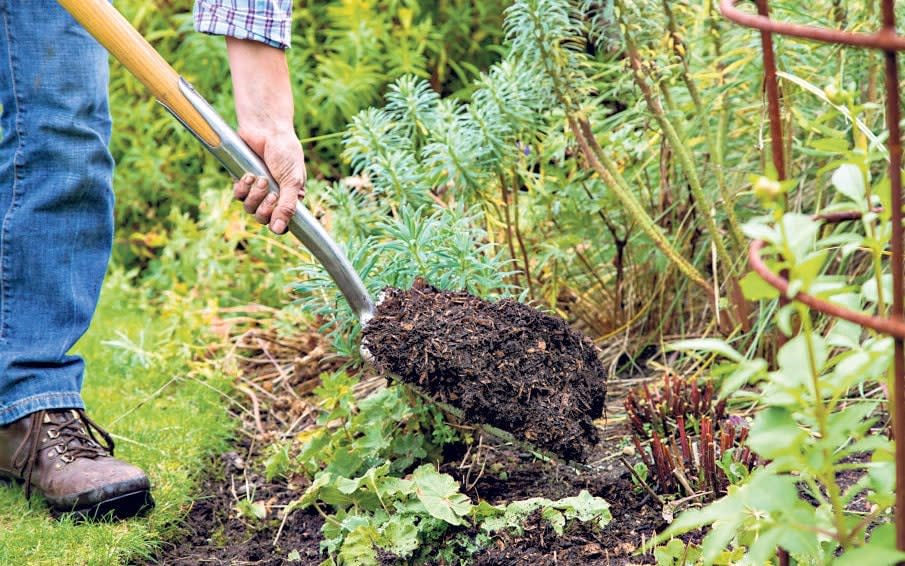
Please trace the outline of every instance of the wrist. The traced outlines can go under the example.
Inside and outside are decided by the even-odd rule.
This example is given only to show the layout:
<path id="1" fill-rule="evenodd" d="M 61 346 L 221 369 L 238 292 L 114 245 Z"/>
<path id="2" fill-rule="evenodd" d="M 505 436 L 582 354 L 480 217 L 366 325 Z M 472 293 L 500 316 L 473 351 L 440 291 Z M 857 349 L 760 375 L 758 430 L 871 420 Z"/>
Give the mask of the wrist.
<path id="1" fill-rule="evenodd" d="M 261 138 L 294 134 L 294 104 L 285 52 L 254 41 L 226 38 L 239 128 L 244 135 Z"/>

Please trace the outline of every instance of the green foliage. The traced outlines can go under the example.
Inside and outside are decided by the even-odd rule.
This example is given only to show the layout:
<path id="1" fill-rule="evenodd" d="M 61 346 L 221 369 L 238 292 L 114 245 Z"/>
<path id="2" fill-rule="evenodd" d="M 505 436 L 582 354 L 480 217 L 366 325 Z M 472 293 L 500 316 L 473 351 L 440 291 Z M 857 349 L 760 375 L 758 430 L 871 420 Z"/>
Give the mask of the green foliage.
<path id="1" fill-rule="evenodd" d="M 148 471 L 158 506 L 148 517 L 133 521 L 87 523 L 66 518 L 53 520 L 37 495 L 27 502 L 20 486 L 0 486 L 0 564 L 66 564 L 77 563 L 113 565 L 153 560 L 163 540 L 181 536 L 183 514 L 192 501 L 199 476 L 207 467 L 212 455 L 226 451 L 236 423 L 224 417 L 224 398 L 230 389 L 231 376 L 208 360 L 193 360 L 193 352 L 209 343 L 204 320 L 196 309 L 177 318 L 147 301 L 133 286 L 134 280 L 121 271 L 114 271 L 105 283 L 98 312 L 91 328 L 74 350 L 86 358 L 87 366 L 83 395 L 91 416 L 114 435 L 117 456 Z"/>
<path id="2" fill-rule="evenodd" d="M 417 402 L 403 386 L 387 387 L 360 401 L 356 400 L 353 388 L 358 379 L 341 372 L 322 375 L 322 383 L 315 391 L 323 410 L 318 419 L 319 427 L 305 434 L 304 443 L 297 460 L 302 469 L 312 475 L 322 470 L 338 476 L 353 477 L 362 472 L 390 460 L 392 472 L 399 473 L 422 461 L 436 461 L 443 444 L 453 441 L 456 437 L 444 422 L 434 406 Z M 340 423 L 333 426 L 326 426 L 331 423 Z"/>
<path id="3" fill-rule="evenodd" d="M 601 529 L 612 519 L 607 502 L 582 491 L 579 495 L 554 501 L 539 497 L 497 506 L 482 502 L 475 504 L 461 492 L 459 483 L 450 475 L 438 472 L 436 465 L 443 445 L 456 440 L 457 436 L 433 407 L 408 394 L 403 386 L 390 386 L 357 402 L 353 390 L 355 379 L 341 372 L 322 376 L 323 383 L 316 391 L 323 412 L 318 418 L 319 427 L 305 434 L 305 443 L 295 460 L 297 465 L 314 479 L 301 497 L 291 504 L 287 512 L 313 507 L 325 517 L 322 547 L 338 564 L 377 564 L 377 550 L 385 550 L 406 563 L 421 562 L 439 553 L 449 560 L 465 558 L 487 544 L 494 533 L 503 530 L 521 532 L 523 522 L 536 511 L 560 534 L 570 521 L 590 522 Z"/>
<path id="4" fill-rule="evenodd" d="M 418 276 L 441 288 L 466 290 L 479 296 L 504 295 L 510 287 L 505 278 L 510 274 L 509 264 L 499 246 L 487 241 L 487 233 L 482 227 L 482 214 L 476 209 L 466 210 L 464 206 L 446 207 L 435 204 L 416 207 L 403 203 L 396 213 L 384 209 L 381 201 L 363 199 L 350 202 L 343 200 L 349 195 L 340 184 L 320 185 L 312 198 L 334 207 L 332 221 L 335 232 L 342 232 L 341 239 L 347 242 L 351 260 L 372 295 L 377 296 L 384 287 L 409 288 Z M 294 285 L 302 310 L 324 316 L 327 326 L 331 327 L 338 351 L 353 358 L 358 356 L 357 335 L 359 322 L 321 265 L 312 258 L 298 267 L 299 281 Z"/>
<path id="5" fill-rule="evenodd" d="M 497 0 L 476 3 L 454 0 L 440 4 L 411 0 L 383 3 L 366 0 L 334 0 L 329 2 L 295 3 L 292 48 L 288 51 L 296 108 L 296 128 L 308 154 L 310 177 L 340 175 L 338 134 L 353 114 L 378 100 L 389 82 L 409 73 L 422 77 L 444 92 L 458 91 L 497 57 L 491 47 L 502 38 L 501 19 L 503 4 Z M 212 185 L 227 192 L 227 179 L 217 162 L 203 151 L 194 138 L 154 102 L 139 83 L 118 64 L 112 64 L 111 106 L 116 127 L 111 149 L 118 165 L 116 175 L 118 241 L 116 258 L 128 266 L 141 265 L 154 258 L 173 227 L 173 212 L 195 219 L 202 217 L 200 194 Z M 163 5 L 127 0 L 116 5 L 176 70 L 188 79 L 230 121 L 235 122 L 224 41 L 192 32 L 191 1 L 180 0 Z"/>
<path id="6" fill-rule="evenodd" d="M 742 479 L 724 498 L 707 507 L 682 514 L 659 539 L 706 525 L 711 527 L 702 544 L 700 561 L 712 565 L 728 545 L 744 550 L 746 563 L 763 563 L 781 547 L 804 561 L 824 562 L 841 553 L 843 563 L 865 560 L 873 564 L 894 564 L 905 556 L 895 552 L 893 538 L 885 535 L 890 526 L 871 528 L 871 522 L 886 520 L 894 501 L 894 445 L 874 416 L 881 401 L 862 393 L 887 381 L 892 365 L 892 339 L 843 321 L 825 321 L 800 303 L 790 303 L 777 312 L 777 326 L 791 337 L 778 352 L 775 370 L 766 371 L 767 363 L 759 360 L 757 371 L 743 370 L 752 364 L 724 343 L 710 342 L 685 343 L 682 347 L 699 347 L 726 356 L 747 381 L 758 385 L 758 398 L 763 407 L 751 425 L 747 446 L 770 464 Z M 870 161 L 883 159 L 843 145 L 826 171 L 834 193 L 827 197 L 824 211 L 852 209 L 865 212 L 860 222 L 840 227 L 823 226 L 810 216 L 785 211 L 782 198 L 764 198 L 771 213 L 744 226 L 747 235 L 767 241 L 771 269 L 787 271 L 790 281 L 789 297 L 803 290 L 829 301 L 870 313 L 884 313 L 890 297 L 881 261 L 891 234 L 889 209 L 870 213 L 872 197 L 881 200 L 886 180 L 873 178 Z M 858 250 L 864 250 L 869 267 L 864 274 L 834 275 L 830 270 L 832 254 L 847 259 Z M 868 513 L 854 511 L 850 504 L 860 496 L 872 504 Z M 755 298 L 769 299 L 756 280 L 747 285 Z M 853 484 L 839 482 L 843 471 L 855 472 L 858 478 Z M 742 395 L 740 380 L 732 379 L 728 391 Z"/>

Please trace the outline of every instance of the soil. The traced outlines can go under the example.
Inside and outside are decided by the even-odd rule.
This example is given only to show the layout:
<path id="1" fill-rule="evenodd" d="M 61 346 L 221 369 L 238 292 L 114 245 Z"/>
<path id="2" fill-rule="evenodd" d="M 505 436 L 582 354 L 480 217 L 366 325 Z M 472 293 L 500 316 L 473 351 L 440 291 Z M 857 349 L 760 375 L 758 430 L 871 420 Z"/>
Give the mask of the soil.
<path id="1" fill-rule="evenodd" d="M 566 321 L 543 313 L 512 300 L 489 302 L 463 292 L 440 291 L 426 284 L 420 284 L 407 291 L 387 288 L 374 317 L 363 331 L 363 344 L 374 358 L 379 369 L 415 386 L 436 400 L 460 409 L 469 423 L 488 424 L 509 432 L 518 439 L 573 461 L 584 462 L 600 437 L 592 421 L 602 415 L 606 394 L 606 374 L 592 342 L 569 326 Z"/>
<path id="2" fill-rule="evenodd" d="M 147 564 L 162 564 L 178 566 L 194 566 L 199 564 L 275 566 L 288 563 L 290 553 L 297 553 L 298 557 L 292 564 L 317 565 L 323 561 L 319 547 L 323 519 L 314 511 L 296 511 L 290 514 L 281 529 L 280 511 L 300 494 L 304 488 L 287 481 L 267 482 L 255 470 L 262 469 L 259 461 L 253 466 L 246 464 L 246 459 L 235 452 L 228 452 L 212 462 L 210 477 L 203 482 L 199 493 L 204 494 L 194 501 L 185 521 L 185 527 L 181 536 L 163 547 L 159 556 Z M 263 503 L 263 518 L 243 516 L 237 504 L 245 498 Z M 257 456 L 251 451 L 245 450 L 252 458 Z"/>

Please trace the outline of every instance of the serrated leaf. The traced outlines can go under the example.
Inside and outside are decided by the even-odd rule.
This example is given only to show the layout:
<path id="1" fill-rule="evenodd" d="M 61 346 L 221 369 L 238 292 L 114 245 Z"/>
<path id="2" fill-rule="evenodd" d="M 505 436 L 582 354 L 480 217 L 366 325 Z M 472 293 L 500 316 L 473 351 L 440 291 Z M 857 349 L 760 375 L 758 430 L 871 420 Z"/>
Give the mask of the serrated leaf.
<path id="1" fill-rule="evenodd" d="M 552 506 L 564 511 L 565 515 L 567 519 L 577 519 L 583 522 L 595 521 L 599 527 L 605 526 L 612 518 L 609 510 L 610 506 L 608 502 L 602 498 L 590 495 L 587 490 L 581 490 L 577 496 L 565 498 L 553 502 Z"/>
<path id="2" fill-rule="evenodd" d="M 374 542 L 378 536 L 376 531 L 371 525 L 361 525 L 345 535 L 342 545 L 339 551 L 339 556 L 340 560 L 343 565 L 368 566 L 376 566 L 379 564 L 377 558 L 377 553 L 374 547 Z"/>
<path id="3" fill-rule="evenodd" d="M 400 558 L 407 558 L 419 547 L 418 529 L 415 524 L 415 518 L 411 516 L 405 516 L 393 515 L 389 519 L 380 530 L 380 537 L 377 542 L 379 546 Z"/>

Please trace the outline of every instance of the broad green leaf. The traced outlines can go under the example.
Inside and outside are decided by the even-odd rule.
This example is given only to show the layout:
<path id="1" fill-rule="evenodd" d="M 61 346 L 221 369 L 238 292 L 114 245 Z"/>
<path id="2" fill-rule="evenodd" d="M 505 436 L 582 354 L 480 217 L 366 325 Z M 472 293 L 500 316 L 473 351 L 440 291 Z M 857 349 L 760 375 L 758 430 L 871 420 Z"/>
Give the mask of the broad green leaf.
<path id="1" fill-rule="evenodd" d="M 719 397 L 722 399 L 731 395 L 750 382 L 757 377 L 765 374 L 767 367 L 767 362 L 761 358 L 752 360 L 745 360 L 739 363 L 737 368 L 728 376 L 724 379 L 720 388 Z"/>
<path id="2" fill-rule="evenodd" d="M 742 226 L 742 230 L 745 236 L 753 240 L 763 240 L 770 243 L 775 243 L 779 241 L 780 239 L 779 232 L 769 225 L 759 222 L 748 222 Z"/>
<path id="3" fill-rule="evenodd" d="M 796 313 L 796 308 L 795 304 L 787 304 L 779 309 L 776 316 L 776 322 L 778 327 L 786 336 L 790 336 L 793 334 L 792 323 L 792 315 Z"/>
<path id="4" fill-rule="evenodd" d="M 828 250 L 819 250 L 810 254 L 803 260 L 794 267 L 793 271 L 795 278 L 803 281 L 803 289 L 809 289 L 811 285 L 818 276 L 826 260 L 828 254 Z"/>
<path id="5" fill-rule="evenodd" d="M 466 495 L 459 493 L 459 485 L 451 476 L 437 472 L 431 464 L 425 464 L 416 469 L 413 475 L 416 496 L 431 516 L 453 525 L 463 525 L 462 517 L 466 515 L 471 511 L 472 505 L 470 500 Z"/>
<path id="6" fill-rule="evenodd" d="M 799 334 L 784 345 L 780 350 L 778 357 L 779 366 L 784 374 L 804 383 L 809 382 L 811 374 L 815 371 L 819 374 L 826 365 L 828 354 L 828 349 L 823 337 L 812 333 L 810 343 L 812 347 L 808 348 L 808 343 L 804 334 Z M 811 356 L 816 367 L 811 368 Z"/>
<path id="7" fill-rule="evenodd" d="M 876 277 L 872 277 L 863 283 L 861 290 L 861 294 L 867 302 L 874 303 L 879 303 L 879 295 Z M 883 296 L 885 302 L 888 304 L 892 301 L 892 274 L 883 274 L 881 277 Z"/>
<path id="8" fill-rule="evenodd" d="M 872 542 L 862 547 L 847 551 L 833 562 L 833 566 L 893 566 L 905 560 L 905 552 L 896 550 L 894 546 L 890 547 L 882 546 L 878 544 L 871 544 Z"/>
<path id="9" fill-rule="evenodd" d="M 794 255 L 796 260 L 805 257 L 806 253 L 810 249 L 819 230 L 819 223 L 809 215 L 794 213 L 786 213 L 783 217 L 782 221 L 788 241 L 788 245 Z M 794 258 L 787 258 L 786 259 L 791 260 Z"/>
<path id="10" fill-rule="evenodd" d="M 787 409 L 776 407 L 769 407 L 759 413 L 752 424 L 747 442 L 749 447 L 762 457 L 769 460 L 790 454 L 798 454 L 807 435 L 806 431 L 802 430 Z"/>
<path id="11" fill-rule="evenodd" d="M 865 194 L 866 194 L 863 174 L 861 170 L 857 165 L 847 163 L 840 166 L 833 174 L 831 179 L 832 183 L 836 190 L 845 196 L 850 200 L 866 208 L 864 201 Z"/>
<path id="12" fill-rule="evenodd" d="M 549 522 L 555 533 L 559 535 L 562 535 L 564 531 L 564 527 L 566 523 L 566 519 L 562 512 L 553 507 L 545 507 L 541 514 L 542 518 Z"/>
<path id="13" fill-rule="evenodd" d="M 373 526 L 365 525 L 357 527 L 345 536 L 339 552 L 340 561 L 343 566 L 377 566 L 379 563 L 377 559 L 377 553 L 374 547 L 374 542 L 378 539 L 378 534 Z"/>
<path id="14" fill-rule="evenodd" d="M 563 511 L 567 519 L 577 519 L 583 522 L 595 521 L 598 527 L 602 528 L 609 523 L 612 518 L 609 508 L 609 503 L 600 497 L 592 496 L 587 490 L 581 490 L 577 496 L 560 499 L 551 505 Z"/>
<path id="15" fill-rule="evenodd" d="M 333 477 L 329 472 L 321 472 L 316 476 L 314 480 L 305 491 L 301 497 L 294 502 L 290 504 L 290 509 L 305 509 L 317 500 L 320 495 L 320 491 L 332 481 Z"/>
<path id="16" fill-rule="evenodd" d="M 398 557 L 403 559 L 409 557 L 419 546 L 418 530 L 415 524 L 415 518 L 412 516 L 405 516 L 395 515 L 390 517 L 380 530 L 380 536 L 377 543 L 380 547 L 394 554 Z"/>
<path id="17" fill-rule="evenodd" d="M 814 148 L 832 154 L 839 154 L 848 151 L 849 147 L 849 143 L 845 138 L 835 137 L 825 137 L 810 142 L 809 145 Z"/>
<path id="18" fill-rule="evenodd" d="M 779 291 L 763 279 L 757 272 L 751 271 L 740 280 L 739 283 L 744 295 L 747 299 L 752 301 L 763 300 L 771 300 L 779 297 Z"/>
<path id="19" fill-rule="evenodd" d="M 527 517 L 538 509 L 551 506 L 554 502 L 545 498 L 535 497 L 529 499 L 514 501 L 506 505 L 503 511 L 500 515 L 486 519 L 481 526 L 482 530 L 488 533 L 493 533 L 503 529 L 512 530 L 518 533 L 522 532 L 522 525 Z"/>

